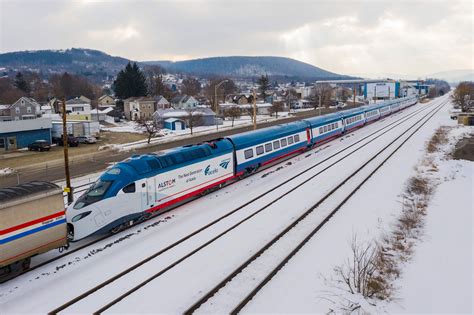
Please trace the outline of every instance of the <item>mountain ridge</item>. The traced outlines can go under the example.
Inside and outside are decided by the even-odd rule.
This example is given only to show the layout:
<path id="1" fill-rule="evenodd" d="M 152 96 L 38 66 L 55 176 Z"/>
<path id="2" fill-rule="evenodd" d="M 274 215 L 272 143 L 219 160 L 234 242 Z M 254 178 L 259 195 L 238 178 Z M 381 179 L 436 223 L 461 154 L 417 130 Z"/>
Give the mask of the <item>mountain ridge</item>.
<path id="1" fill-rule="evenodd" d="M 160 65 L 167 71 L 173 73 L 183 73 L 206 77 L 217 75 L 222 76 L 246 78 L 254 78 L 266 73 L 273 78 L 314 80 L 312 79 L 335 79 L 352 78 L 348 76 L 334 73 L 301 61 L 285 57 L 273 56 L 220 56 L 179 61 L 169 61 L 165 60 L 155 61 L 135 61 L 140 65 Z M 48 73 L 70 72 L 80 74 L 85 76 L 104 77 L 114 76 L 119 71 L 131 60 L 118 56 L 113 56 L 98 50 L 83 48 L 72 48 L 61 50 L 42 50 L 9 52 L 0 54 L 0 67 L 9 68 L 13 71 L 33 70 Z"/>

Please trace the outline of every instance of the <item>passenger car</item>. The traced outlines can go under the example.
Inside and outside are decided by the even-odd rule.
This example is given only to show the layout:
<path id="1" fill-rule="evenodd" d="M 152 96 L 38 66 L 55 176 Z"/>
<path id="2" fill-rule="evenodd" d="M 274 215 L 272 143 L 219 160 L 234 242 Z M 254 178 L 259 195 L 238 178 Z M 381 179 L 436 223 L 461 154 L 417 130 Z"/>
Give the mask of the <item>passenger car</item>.
<path id="1" fill-rule="evenodd" d="M 91 136 L 78 136 L 80 137 L 76 137 L 79 142 L 80 143 L 93 144 L 97 142 L 97 139 L 95 137 Z"/>
<path id="2" fill-rule="evenodd" d="M 68 146 L 72 147 L 76 147 L 79 146 L 79 142 L 77 138 L 72 136 L 68 136 Z M 63 146 L 63 139 L 64 138 L 60 137 L 58 138 L 57 139 L 57 143 L 59 146 Z"/>
<path id="3" fill-rule="evenodd" d="M 45 140 L 37 140 L 32 143 L 28 145 L 28 150 L 31 151 L 49 151 L 51 148 L 51 146 L 49 142 Z"/>

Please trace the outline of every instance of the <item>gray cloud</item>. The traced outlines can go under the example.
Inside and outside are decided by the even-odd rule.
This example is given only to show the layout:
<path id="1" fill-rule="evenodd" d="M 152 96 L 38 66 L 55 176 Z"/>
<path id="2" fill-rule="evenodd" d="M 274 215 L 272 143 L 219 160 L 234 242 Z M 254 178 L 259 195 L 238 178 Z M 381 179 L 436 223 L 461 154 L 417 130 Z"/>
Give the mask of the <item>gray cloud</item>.
<path id="1" fill-rule="evenodd" d="M 136 60 L 181 59 L 226 55 L 275 55 L 295 58 L 335 72 L 344 73 L 397 73 L 418 75 L 459 68 L 474 68 L 472 57 L 474 48 L 472 0 L 448 1 L 218 1 L 201 0 L 191 1 L 107 1 L 81 0 L 73 1 L 47 0 L 0 0 L 0 48 L 1 52 L 37 49 L 59 49 L 73 47 L 84 47 L 97 49 Z"/>

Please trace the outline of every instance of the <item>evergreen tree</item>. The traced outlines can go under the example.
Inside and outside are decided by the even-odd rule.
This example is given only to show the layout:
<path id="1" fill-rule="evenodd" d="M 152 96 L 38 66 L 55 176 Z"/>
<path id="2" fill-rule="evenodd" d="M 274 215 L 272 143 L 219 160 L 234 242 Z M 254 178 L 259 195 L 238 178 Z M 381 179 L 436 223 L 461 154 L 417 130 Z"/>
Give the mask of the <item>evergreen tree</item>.
<path id="1" fill-rule="evenodd" d="M 266 96 L 266 92 L 269 90 L 270 90 L 271 85 L 269 81 L 268 75 L 262 75 L 258 80 L 257 82 L 259 86 L 258 87 L 259 93 L 261 98 L 264 100 Z"/>
<path id="2" fill-rule="evenodd" d="M 115 81 L 114 82 L 113 87 L 116 96 L 122 99 L 126 99 L 130 97 L 147 96 L 147 91 L 146 78 L 143 72 L 141 71 L 136 63 L 133 63 L 133 65 L 129 62 L 125 68 L 119 72 Z"/>
<path id="3" fill-rule="evenodd" d="M 28 83 L 24 78 L 22 73 L 20 72 L 19 71 L 16 75 L 14 83 L 14 86 L 20 90 L 26 93 L 29 93 L 30 91 L 30 87 Z"/>

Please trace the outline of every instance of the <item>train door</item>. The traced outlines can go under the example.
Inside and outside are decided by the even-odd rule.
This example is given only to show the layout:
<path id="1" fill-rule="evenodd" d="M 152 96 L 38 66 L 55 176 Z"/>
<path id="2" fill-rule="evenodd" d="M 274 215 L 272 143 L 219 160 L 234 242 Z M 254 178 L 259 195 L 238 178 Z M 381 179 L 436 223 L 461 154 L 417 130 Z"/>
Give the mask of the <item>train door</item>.
<path id="1" fill-rule="evenodd" d="M 144 180 L 143 181 L 141 185 L 142 191 L 141 190 L 142 204 L 142 211 L 147 210 L 152 207 L 154 206 L 155 198 L 155 179 L 153 178 L 148 178 Z"/>

